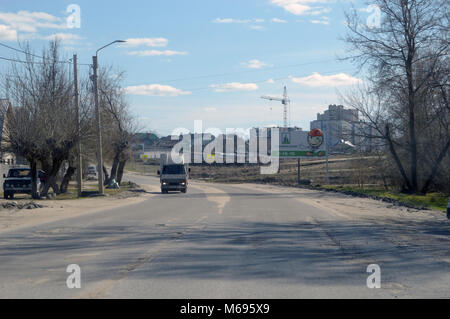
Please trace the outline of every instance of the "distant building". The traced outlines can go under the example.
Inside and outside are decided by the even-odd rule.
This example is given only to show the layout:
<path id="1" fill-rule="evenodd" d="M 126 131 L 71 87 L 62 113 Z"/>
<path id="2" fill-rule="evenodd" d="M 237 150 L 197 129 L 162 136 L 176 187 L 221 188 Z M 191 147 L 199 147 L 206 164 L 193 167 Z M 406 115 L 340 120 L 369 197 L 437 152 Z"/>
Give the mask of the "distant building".
<path id="1" fill-rule="evenodd" d="M 329 105 L 328 110 L 324 110 L 323 114 L 317 113 L 317 119 L 310 122 L 310 129 L 318 128 L 324 132 L 326 141 L 328 144 L 328 148 L 331 153 L 336 152 L 351 151 L 351 149 L 359 148 L 365 151 L 370 151 L 372 146 L 372 140 L 363 138 L 362 136 L 370 133 L 367 125 L 359 119 L 358 109 L 345 109 L 343 105 Z"/>
<path id="2" fill-rule="evenodd" d="M 136 133 L 133 138 L 132 141 L 132 146 L 133 150 L 140 150 L 142 151 L 153 145 L 158 142 L 159 139 L 157 135 L 153 133 L 149 132 L 145 132 L 141 133 Z"/>

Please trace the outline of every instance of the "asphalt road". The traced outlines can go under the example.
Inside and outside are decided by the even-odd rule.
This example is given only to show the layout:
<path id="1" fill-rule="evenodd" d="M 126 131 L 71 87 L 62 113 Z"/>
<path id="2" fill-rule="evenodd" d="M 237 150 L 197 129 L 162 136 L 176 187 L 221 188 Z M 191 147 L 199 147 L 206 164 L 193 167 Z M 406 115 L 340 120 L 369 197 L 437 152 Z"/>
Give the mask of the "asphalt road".
<path id="1" fill-rule="evenodd" d="M 281 192 L 262 191 L 247 185 L 242 186 L 191 182 L 188 193 L 154 194 L 145 201 L 125 207 L 103 211 L 0 234 L 0 298 L 343 298 L 450 297 L 450 229 L 444 219 L 418 223 L 401 220 L 386 222 L 342 216 L 333 211 L 306 204 L 297 199 L 303 195 L 288 188 Z M 379 264 L 381 271 L 381 289 L 369 289 L 366 284 L 368 264 Z M 67 273 L 66 268 L 71 263 L 81 267 L 81 288 L 68 289 L 66 285 Z M 140 184 L 159 185 L 156 178 L 135 176 L 131 179 Z M 409 242 L 412 234 L 421 233 L 420 240 Z"/>

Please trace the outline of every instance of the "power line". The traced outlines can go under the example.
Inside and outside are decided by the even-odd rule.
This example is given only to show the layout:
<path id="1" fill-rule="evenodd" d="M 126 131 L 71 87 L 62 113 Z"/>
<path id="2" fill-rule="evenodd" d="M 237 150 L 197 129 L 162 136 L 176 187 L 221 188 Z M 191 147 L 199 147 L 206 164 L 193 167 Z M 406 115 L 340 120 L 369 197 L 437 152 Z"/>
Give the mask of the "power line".
<path id="1" fill-rule="evenodd" d="M 275 78 L 272 80 L 277 81 L 286 80 L 291 78 L 294 77 L 304 77 L 310 75 L 308 74 L 302 74 L 304 75 L 289 76 L 285 77 Z M 321 74 L 325 75 L 332 74 L 338 72 L 342 72 L 352 70 L 354 69 L 346 68 L 344 69 L 342 69 L 324 72 Z M 209 86 L 207 87 L 203 87 L 188 89 L 184 89 L 187 91 L 196 91 L 210 89 L 213 87 Z M 252 81 L 246 82 L 249 83 L 253 83 L 257 84 L 267 82 L 268 80 L 266 79 L 264 80 Z M 224 85 L 227 83 L 221 83 Z M 222 84 L 216 84 L 219 86 Z"/>
<path id="2" fill-rule="evenodd" d="M 50 60 L 45 58 L 41 56 L 33 54 L 29 52 L 19 49 L 13 47 L 0 42 L 0 46 L 25 54 L 31 56 L 41 59 L 49 61 L 52 61 Z M 43 62 L 28 61 L 24 61 L 15 59 L 0 57 L 0 59 L 7 60 L 12 61 L 10 62 L 24 63 L 43 64 Z M 57 63 L 72 64 L 73 64 L 73 62 L 67 61 L 56 61 Z M 78 63 L 78 65 L 89 66 L 92 64 L 88 64 Z"/>
<path id="3" fill-rule="evenodd" d="M 217 74 L 203 75 L 191 77 L 182 78 L 160 81 L 157 82 L 161 83 L 167 83 L 183 81 L 197 79 L 219 77 L 223 77 L 233 75 L 251 73 L 268 71 L 292 67 L 296 67 L 329 62 L 336 61 L 333 59 L 325 59 L 327 60 L 314 61 L 296 64 L 274 67 L 263 69 L 242 71 L 225 73 Z M 0 55 L 0 59 L 12 62 L 19 63 L 45 64 L 43 62 L 29 61 L 25 61 L 11 58 L 1 57 Z M 39 58 L 45 60 L 45 58 L 4 44 L 0 42 L 0 45 L 9 49 Z M 210 86 L 204 87 L 189 89 L 189 91 L 193 91 L 209 89 L 212 87 Z M 57 61 L 57 63 L 61 63 L 74 64 L 71 60 L 65 61 Z M 282 77 L 280 78 L 272 79 L 275 81 L 285 80 L 291 77 Z M 322 73 L 325 74 L 344 71 L 349 69 L 345 69 L 343 70 L 339 70 L 328 72 Z M 250 83 L 262 83 L 268 81 L 266 80 L 253 81 Z M 82 63 L 78 63 L 78 65 L 85 66 L 93 66 L 90 64 Z"/>
<path id="4" fill-rule="evenodd" d="M 8 58 L 2 57 L 0 55 L 0 59 L 5 60 L 12 62 L 23 63 L 30 63 L 41 64 L 44 62 L 37 62 L 27 61 L 23 61 L 15 59 Z"/>
<path id="5" fill-rule="evenodd" d="M 321 63 L 332 62 L 336 60 L 334 59 L 326 59 L 328 60 L 313 61 L 304 63 L 274 67 L 264 69 L 252 70 L 241 71 L 235 72 L 216 74 L 205 75 L 190 77 L 174 79 L 161 81 L 157 81 L 160 83 L 167 83 L 183 81 L 190 80 L 206 78 L 217 77 L 222 77 L 232 75 L 249 73 L 262 72 L 266 71 L 279 69 L 292 67 L 296 67 L 315 64 Z"/>
<path id="6" fill-rule="evenodd" d="M 27 52 L 13 47 L 7 45 L 2 43 L 0 43 L 0 46 L 2 46 L 15 51 L 23 53 L 27 55 L 33 56 L 39 58 L 43 59 L 43 57 Z"/>
<path id="7" fill-rule="evenodd" d="M 1 57 L 0 55 L 0 59 L 12 62 L 18 63 L 22 63 L 27 64 L 27 63 L 34 64 L 44 64 L 44 62 L 36 61 L 25 61 L 11 58 Z M 73 64 L 72 62 L 68 61 L 56 61 L 56 63 Z M 77 65 L 87 66 L 91 66 L 91 64 L 79 64 Z"/>

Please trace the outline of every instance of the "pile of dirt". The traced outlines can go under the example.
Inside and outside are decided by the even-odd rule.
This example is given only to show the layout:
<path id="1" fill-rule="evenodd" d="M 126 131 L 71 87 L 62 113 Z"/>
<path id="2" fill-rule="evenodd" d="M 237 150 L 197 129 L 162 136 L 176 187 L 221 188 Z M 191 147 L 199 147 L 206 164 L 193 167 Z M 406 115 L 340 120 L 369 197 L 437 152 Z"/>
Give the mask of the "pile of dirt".
<path id="1" fill-rule="evenodd" d="M 33 201 L 22 203 L 21 203 L 14 201 L 8 201 L 6 202 L 2 202 L 0 205 L 0 209 L 34 209 L 41 208 L 46 207 L 42 205 L 34 202 Z"/>
<path id="2" fill-rule="evenodd" d="M 138 197 L 143 193 L 147 193 L 147 191 L 142 188 L 141 187 L 141 186 L 131 181 L 127 181 L 127 182 L 121 184 L 121 187 L 127 187 L 128 189 L 115 195 L 113 195 L 114 198 L 123 199 L 133 197 Z"/>
<path id="3" fill-rule="evenodd" d="M 132 189 L 141 189 L 140 185 L 137 184 L 131 181 L 127 181 L 129 182 L 127 183 L 131 190 Z"/>

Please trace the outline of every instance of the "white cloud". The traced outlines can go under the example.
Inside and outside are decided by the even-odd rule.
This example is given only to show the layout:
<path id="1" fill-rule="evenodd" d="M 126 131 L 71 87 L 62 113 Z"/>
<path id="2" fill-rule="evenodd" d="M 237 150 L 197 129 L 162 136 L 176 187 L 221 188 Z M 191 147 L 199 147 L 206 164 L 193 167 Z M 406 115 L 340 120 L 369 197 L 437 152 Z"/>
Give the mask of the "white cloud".
<path id="1" fill-rule="evenodd" d="M 271 0 L 271 3 L 281 7 L 287 11 L 293 14 L 298 15 L 308 15 L 313 14 L 317 9 L 321 9 L 323 7 L 316 7 L 315 4 L 318 3 L 322 3 L 331 2 L 328 0 Z"/>
<path id="2" fill-rule="evenodd" d="M 258 85 L 254 83 L 249 83 L 231 82 L 233 83 L 219 84 L 213 84 L 209 86 L 214 89 L 217 92 L 241 91 L 251 91 L 258 90 Z"/>
<path id="3" fill-rule="evenodd" d="M 67 33 L 57 33 L 48 36 L 42 37 L 42 39 L 47 40 L 52 40 L 57 39 L 61 41 L 66 44 L 75 44 L 76 42 L 77 41 L 82 39 L 83 38 L 75 34 Z"/>
<path id="4" fill-rule="evenodd" d="M 217 108 L 215 107 L 207 107 L 203 109 L 205 112 L 213 112 L 217 111 Z"/>
<path id="5" fill-rule="evenodd" d="M 256 30 L 262 30 L 265 28 L 259 25 L 253 25 L 249 27 L 251 28 L 249 29 Z"/>
<path id="6" fill-rule="evenodd" d="M 17 38 L 17 31 L 13 29 L 6 25 L 0 25 L 0 40 L 11 41 L 15 41 Z"/>
<path id="7" fill-rule="evenodd" d="M 276 82 L 272 79 L 270 79 L 265 82 L 268 84 L 273 84 Z"/>
<path id="8" fill-rule="evenodd" d="M 17 31 L 27 32 L 34 33 L 38 31 L 38 29 L 42 28 L 46 29 L 50 28 L 55 29 L 63 29 L 68 28 L 64 18 L 59 18 L 44 12 L 38 12 L 20 11 L 16 13 L 6 12 L 0 12 L 0 21 L 7 25 L 11 28 Z"/>
<path id="9" fill-rule="evenodd" d="M 317 15 L 326 14 L 331 12 L 331 8 L 327 7 L 315 7 L 311 12 L 310 10 L 309 15 Z"/>
<path id="10" fill-rule="evenodd" d="M 275 23 L 287 23 L 287 21 L 282 19 L 277 18 L 273 18 L 271 21 Z"/>
<path id="11" fill-rule="evenodd" d="M 127 53 L 128 55 L 143 56 L 169 56 L 182 55 L 186 55 L 189 53 L 185 51 L 181 51 L 163 50 L 165 51 L 157 50 L 142 50 L 140 51 L 131 51 Z"/>
<path id="12" fill-rule="evenodd" d="M 222 23 L 226 24 L 235 23 L 241 24 L 239 23 L 249 23 L 252 21 L 248 19 L 244 20 L 242 20 L 230 18 L 216 18 L 216 19 L 212 21 L 215 23 Z"/>
<path id="13" fill-rule="evenodd" d="M 245 66 L 248 68 L 254 69 L 258 69 L 262 68 L 266 66 L 268 66 L 269 65 L 265 63 L 256 59 L 253 59 L 241 64 Z"/>
<path id="14" fill-rule="evenodd" d="M 369 6 L 364 8 L 359 8 L 358 11 L 367 13 L 371 13 L 372 11 L 371 7 Z"/>
<path id="15" fill-rule="evenodd" d="M 64 17 L 57 17 L 44 12 L 40 12 L 18 11 L 17 13 L 11 12 L 0 12 L 0 39 L 7 41 L 16 41 L 20 31 L 21 33 L 21 39 L 44 38 L 36 34 L 41 29 L 67 29 L 68 27 Z"/>
<path id="16" fill-rule="evenodd" d="M 325 75 L 321 75 L 315 71 L 312 75 L 304 77 L 291 77 L 292 82 L 312 87 L 319 87 L 340 86 L 344 86 L 356 84 L 361 82 L 362 80 L 351 76 L 347 74 L 343 73 L 332 75 L 327 76 Z"/>
<path id="17" fill-rule="evenodd" d="M 123 46 L 132 47 L 142 46 L 155 47 L 165 47 L 167 46 L 169 41 L 167 39 L 159 37 L 160 38 L 132 38 L 126 39 L 126 43 L 123 43 Z"/>
<path id="18" fill-rule="evenodd" d="M 186 95 L 191 94 L 191 92 L 178 89 L 171 86 L 158 84 L 152 84 L 148 85 L 128 86 L 124 91 L 128 94 L 134 95 L 157 96 L 173 96 Z"/>
<path id="19" fill-rule="evenodd" d="M 233 23 L 238 24 L 257 23 L 263 23 L 264 21 L 264 19 L 257 18 L 251 19 L 243 19 L 225 18 L 217 18 L 212 21 L 214 23 L 231 24 Z"/>
<path id="20" fill-rule="evenodd" d="M 309 21 L 314 24 L 318 24 L 329 25 L 329 21 L 328 17 L 324 16 L 317 19 L 313 19 Z"/>

